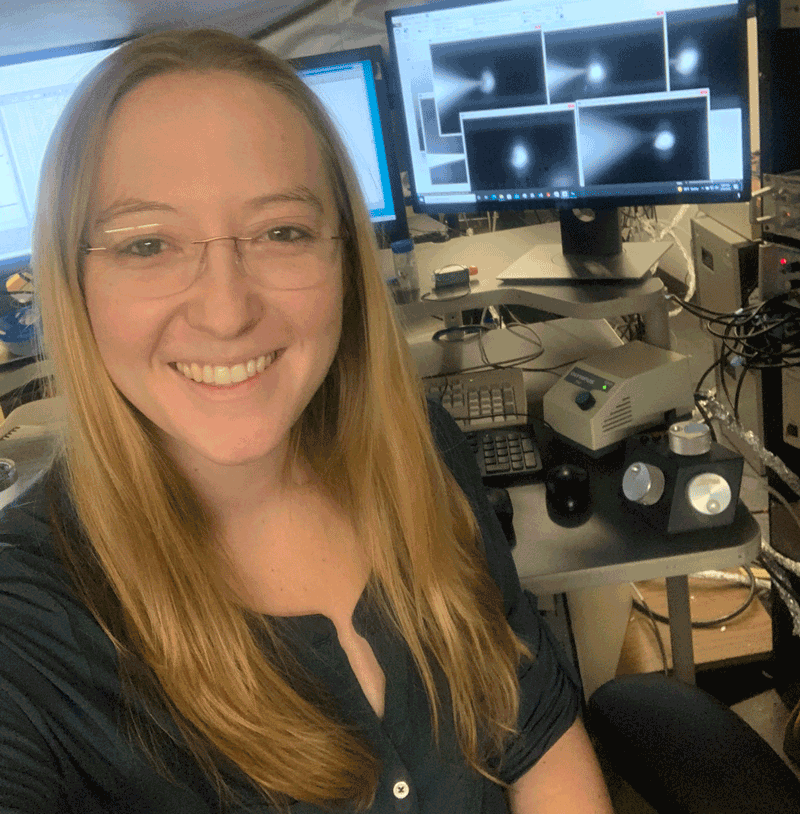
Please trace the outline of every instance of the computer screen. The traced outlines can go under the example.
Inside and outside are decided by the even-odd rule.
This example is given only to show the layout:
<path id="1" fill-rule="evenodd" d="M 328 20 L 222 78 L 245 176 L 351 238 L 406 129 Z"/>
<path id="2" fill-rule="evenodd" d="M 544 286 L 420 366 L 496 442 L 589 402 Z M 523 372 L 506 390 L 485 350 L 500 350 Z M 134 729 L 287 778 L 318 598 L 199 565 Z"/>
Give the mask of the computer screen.
<path id="1" fill-rule="evenodd" d="M 122 43 L 121 39 L 23 54 L 0 58 L 0 273 L 23 268 L 30 262 L 32 228 L 40 173 L 45 150 L 53 129 L 69 98 L 81 80 L 103 59 Z"/>
<path id="2" fill-rule="evenodd" d="M 413 207 L 418 211 L 437 213 L 554 207 L 595 207 L 748 200 L 750 193 L 750 172 L 745 3 L 705 0 L 639 0 L 633 4 L 616 0 L 449 0 L 385 13 L 407 144 Z"/>
<path id="3" fill-rule="evenodd" d="M 336 126 L 350 154 L 373 223 L 387 234 L 391 240 L 409 237 L 392 134 L 385 84 L 382 53 L 379 45 L 290 60 L 300 76 L 319 98 Z"/>

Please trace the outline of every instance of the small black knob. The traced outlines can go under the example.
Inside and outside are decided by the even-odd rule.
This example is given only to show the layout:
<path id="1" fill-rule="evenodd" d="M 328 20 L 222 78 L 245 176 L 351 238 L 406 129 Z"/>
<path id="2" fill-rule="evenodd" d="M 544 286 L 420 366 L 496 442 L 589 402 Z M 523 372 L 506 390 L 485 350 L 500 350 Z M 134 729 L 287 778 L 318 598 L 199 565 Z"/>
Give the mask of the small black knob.
<path id="1" fill-rule="evenodd" d="M 584 411 L 591 409 L 596 404 L 596 400 L 590 391 L 585 391 L 585 390 L 578 393 L 575 398 L 575 403 Z"/>

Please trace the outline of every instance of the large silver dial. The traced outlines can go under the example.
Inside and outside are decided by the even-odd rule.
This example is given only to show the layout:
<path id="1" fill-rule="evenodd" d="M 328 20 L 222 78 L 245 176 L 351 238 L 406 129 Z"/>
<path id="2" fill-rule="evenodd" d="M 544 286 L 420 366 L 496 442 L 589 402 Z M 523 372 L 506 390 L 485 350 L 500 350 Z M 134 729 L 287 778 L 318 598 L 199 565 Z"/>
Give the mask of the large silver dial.
<path id="1" fill-rule="evenodd" d="M 641 462 L 630 464 L 623 477 L 622 487 L 624 495 L 630 500 L 643 505 L 653 505 L 663 496 L 665 481 L 663 471 L 654 465 Z"/>
<path id="2" fill-rule="evenodd" d="M 705 454 L 711 449 L 711 436 L 709 426 L 699 421 L 685 421 L 671 425 L 668 434 L 670 451 L 685 456 L 691 456 Z"/>
<path id="3" fill-rule="evenodd" d="M 701 514 L 710 515 L 719 514 L 727 509 L 731 502 L 732 494 L 728 481 L 719 474 L 708 472 L 696 476 L 687 484 L 687 498 L 694 509 Z"/>

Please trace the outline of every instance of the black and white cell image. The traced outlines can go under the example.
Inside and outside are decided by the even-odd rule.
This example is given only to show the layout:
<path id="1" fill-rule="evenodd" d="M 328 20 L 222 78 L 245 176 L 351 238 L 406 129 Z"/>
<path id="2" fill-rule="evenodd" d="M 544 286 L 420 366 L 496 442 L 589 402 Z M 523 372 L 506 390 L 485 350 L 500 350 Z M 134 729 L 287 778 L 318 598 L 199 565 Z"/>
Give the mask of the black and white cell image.
<path id="1" fill-rule="evenodd" d="M 476 191 L 576 187 L 579 182 L 574 112 L 570 111 L 545 111 L 521 115 L 497 117 L 463 118 L 463 125 L 471 188 Z"/>
<path id="2" fill-rule="evenodd" d="M 429 155 L 450 154 L 464 154 L 463 139 L 461 135 L 451 136 L 441 136 L 439 132 L 435 103 L 432 95 L 424 96 L 421 93 L 418 99 L 424 142 L 421 149 Z"/>
<path id="3" fill-rule="evenodd" d="M 670 81 L 672 90 L 709 88 L 712 109 L 725 109 L 742 106 L 741 70 L 742 38 L 741 25 L 737 15 L 737 7 L 735 5 L 667 13 Z"/>
<path id="4" fill-rule="evenodd" d="M 434 95 L 438 116 L 440 135 L 459 134 L 459 113 L 469 111 L 489 110 L 498 108 L 541 105 L 547 102 L 544 80 L 544 68 L 541 35 L 537 33 L 431 45 Z"/>
<path id="5" fill-rule="evenodd" d="M 459 156 L 457 160 L 449 159 L 441 163 L 435 164 L 430 161 L 428 162 L 430 178 L 433 185 L 439 185 L 462 184 L 468 181 L 466 163 L 462 156 Z"/>
<path id="6" fill-rule="evenodd" d="M 547 80 L 551 103 L 607 97 L 667 91 L 667 85 L 663 23 L 661 18 L 545 33 Z"/>
<path id="7" fill-rule="evenodd" d="M 625 184 L 705 179 L 709 177 L 708 119 L 707 96 L 701 96 L 624 104 L 579 106 L 579 145 L 585 185 Z"/>

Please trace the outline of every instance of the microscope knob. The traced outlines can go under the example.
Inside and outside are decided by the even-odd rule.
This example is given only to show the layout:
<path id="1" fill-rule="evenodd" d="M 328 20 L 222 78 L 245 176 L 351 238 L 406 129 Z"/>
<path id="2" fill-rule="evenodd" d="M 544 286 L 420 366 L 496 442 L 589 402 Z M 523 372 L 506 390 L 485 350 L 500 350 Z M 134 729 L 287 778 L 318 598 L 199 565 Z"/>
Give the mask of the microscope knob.
<path id="1" fill-rule="evenodd" d="M 0 458 L 0 491 L 7 489 L 16 483 L 18 478 L 18 473 L 16 465 L 12 459 L 4 458 Z"/>
<path id="2" fill-rule="evenodd" d="M 663 495 L 665 484 L 664 472 L 654 465 L 641 462 L 637 462 L 630 465 L 624 475 L 622 483 L 623 492 L 628 500 L 647 506 L 657 503 Z"/>
<path id="3" fill-rule="evenodd" d="M 687 498 L 695 511 L 707 515 L 716 515 L 722 513 L 730 505 L 732 498 L 730 486 L 725 478 L 718 474 L 711 472 L 707 472 L 696 476 L 688 483 L 686 492 Z"/>
<path id="4" fill-rule="evenodd" d="M 672 452 L 681 455 L 688 456 L 701 455 L 711 451 L 711 439 L 710 428 L 704 423 L 691 420 L 673 424 L 669 429 L 669 447 Z"/>
<path id="5" fill-rule="evenodd" d="M 582 390 L 575 397 L 575 404 L 585 411 L 591 409 L 596 404 L 596 400 L 590 391 Z"/>

